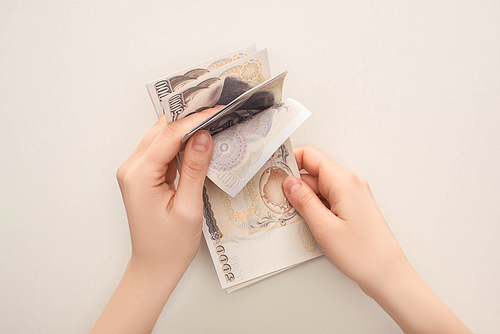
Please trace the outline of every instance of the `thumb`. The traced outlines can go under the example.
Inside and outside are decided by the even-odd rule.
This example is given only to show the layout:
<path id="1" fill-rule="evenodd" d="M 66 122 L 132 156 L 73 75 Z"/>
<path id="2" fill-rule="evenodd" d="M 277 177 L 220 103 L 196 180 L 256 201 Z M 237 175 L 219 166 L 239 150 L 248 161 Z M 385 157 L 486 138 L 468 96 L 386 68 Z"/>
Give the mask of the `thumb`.
<path id="1" fill-rule="evenodd" d="M 313 234 L 316 236 L 316 233 L 332 220 L 332 218 L 337 218 L 332 213 L 321 201 L 308 184 L 301 180 L 292 176 L 289 176 L 283 180 L 283 186 L 285 194 L 291 204 L 307 222 Z"/>
<path id="2" fill-rule="evenodd" d="M 181 168 L 178 189 L 176 193 L 176 202 L 178 201 L 183 204 L 181 206 L 185 208 L 189 211 L 199 213 L 196 208 L 200 208 L 200 213 L 202 208 L 202 191 L 205 178 L 211 158 L 212 152 L 212 139 L 210 135 L 207 131 L 198 131 L 188 142 L 185 149 Z"/>

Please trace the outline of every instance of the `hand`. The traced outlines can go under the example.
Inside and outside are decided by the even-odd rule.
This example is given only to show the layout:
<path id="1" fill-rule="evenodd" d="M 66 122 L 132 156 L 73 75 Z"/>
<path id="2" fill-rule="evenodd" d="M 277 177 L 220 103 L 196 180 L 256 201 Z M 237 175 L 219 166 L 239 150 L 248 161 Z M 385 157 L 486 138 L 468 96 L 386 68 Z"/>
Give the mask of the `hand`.
<path id="1" fill-rule="evenodd" d="M 399 275 L 401 271 L 409 270 L 410 266 L 401 248 L 377 206 L 367 182 L 340 166 L 312 147 L 302 147 L 295 150 L 295 154 L 299 169 L 304 169 L 308 173 L 302 175 L 302 180 L 290 177 L 284 180 L 284 187 L 285 193 L 291 203 L 307 221 L 312 232 L 325 255 L 339 270 L 359 284 L 361 288 L 365 291 L 388 279 L 388 275 Z"/>
<path id="2" fill-rule="evenodd" d="M 136 149 L 117 171 L 117 178 L 120 186 L 128 218 L 132 242 L 132 254 L 124 275 L 111 299 L 93 329 L 91 333 L 150 333 L 159 315 L 171 293 L 195 256 L 199 246 L 202 228 L 202 191 L 206 173 L 212 155 L 212 138 L 206 131 L 200 131 L 189 140 L 185 149 L 177 191 L 174 184 L 177 172 L 173 159 L 179 151 L 183 135 L 195 126 L 222 107 L 206 110 L 166 125 L 165 117 L 161 118 L 142 140 Z"/>
<path id="3" fill-rule="evenodd" d="M 395 321 L 405 333 L 471 333 L 455 314 L 436 296 L 412 268 L 375 202 L 368 183 L 351 172 L 343 168 L 312 147 L 303 147 L 295 150 L 295 156 L 300 170 L 306 171 L 301 180 L 290 176 L 284 180 L 283 185 L 285 193 L 290 202 L 306 220 L 313 234 L 327 258 L 341 271 L 356 282 L 366 294 L 373 298 Z"/>
<path id="4" fill-rule="evenodd" d="M 166 125 L 164 117 L 149 131 L 132 154 L 118 169 L 117 176 L 127 213 L 132 241 L 132 251 L 131 262 L 145 270 L 155 273 L 174 268 L 183 273 L 195 256 L 200 242 L 203 204 L 202 199 L 202 190 L 212 151 L 212 137 L 205 131 L 200 131 L 189 140 L 184 153 L 178 188 L 176 192 L 174 183 L 177 173 L 174 158 L 179 151 L 183 135 L 220 108 L 212 108 Z"/>

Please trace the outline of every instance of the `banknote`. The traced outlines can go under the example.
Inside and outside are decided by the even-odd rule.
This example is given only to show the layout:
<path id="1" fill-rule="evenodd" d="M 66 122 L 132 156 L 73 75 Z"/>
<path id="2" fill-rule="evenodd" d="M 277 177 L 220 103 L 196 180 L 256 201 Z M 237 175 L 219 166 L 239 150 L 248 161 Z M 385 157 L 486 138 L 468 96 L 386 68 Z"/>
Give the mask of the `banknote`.
<path id="1" fill-rule="evenodd" d="M 161 99 L 167 120 L 167 122 L 178 120 L 198 111 L 218 105 L 226 105 L 250 89 L 264 82 L 271 77 L 268 58 L 267 50 L 265 49 L 220 67 L 209 73 L 187 84 L 183 87 L 172 93 L 167 95 Z"/>
<path id="2" fill-rule="evenodd" d="M 165 114 L 162 102 L 162 99 L 171 93 L 181 88 L 190 82 L 195 80 L 204 75 L 206 75 L 218 68 L 234 61 L 247 56 L 256 52 L 258 47 L 254 44 L 241 48 L 208 60 L 199 63 L 179 71 L 175 72 L 152 81 L 146 84 L 147 89 L 150 96 L 156 112 L 159 118 Z"/>
<path id="3" fill-rule="evenodd" d="M 233 197 L 239 192 L 274 152 L 298 127 L 311 113 L 296 100 L 290 99 L 274 104 L 281 100 L 283 83 L 287 71 L 279 75 L 248 91 L 221 110 L 188 132 L 182 139 L 181 150 L 183 150 L 187 141 L 196 131 L 203 130 L 210 132 L 213 136 L 214 149 L 207 176 L 224 191 Z M 273 105 L 262 112 L 260 109 L 237 109 L 241 107 L 265 108 Z M 178 157 L 182 161 L 182 153 Z"/>
<path id="4" fill-rule="evenodd" d="M 240 95 L 230 102 L 220 110 L 190 130 L 183 136 L 181 144 L 182 151 L 190 137 L 196 132 L 200 130 L 208 131 L 212 136 L 238 123 L 248 119 L 260 112 L 276 104 L 281 101 L 284 82 L 287 72 L 285 71 L 271 78 Z"/>
<path id="5" fill-rule="evenodd" d="M 215 105 L 226 105 L 220 111 L 191 130 L 182 138 L 181 151 L 175 160 L 180 170 L 183 149 L 190 137 L 199 130 L 209 131 L 213 135 L 214 148 L 203 192 L 204 207 L 203 212 L 204 219 L 203 230 L 221 286 L 229 293 L 322 254 L 305 221 L 291 205 L 282 191 L 282 180 L 290 174 L 300 178 L 289 136 L 311 113 L 294 99 L 281 100 L 285 72 L 271 78 L 267 50 L 256 51 L 255 44 L 195 65 L 148 83 L 147 87 L 158 116 L 165 114 L 168 123 Z"/>
<path id="6" fill-rule="evenodd" d="M 277 104 L 232 127 L 213 136 L 213 152 L 207 175 L 215 184 L 232 197 L 236 196 L 268 159 L 278 148 L 311 114 L 304 106 L 292 99 L 287 99 Z"/>
<path id="7" fill-rule="evenodd" d="M 222 288 L 230 292 L 322 254 L 305 221 L 287 200 L 282 188 L 282 180 L 289 175 L 300 176 L 294 157 L 291 143 L 288 138 L 274 153 L 254 176 L 233 199 L 210 180 L 206 179 L 203 195 L 204 205 L 204 217 L 203 232 Z"/>

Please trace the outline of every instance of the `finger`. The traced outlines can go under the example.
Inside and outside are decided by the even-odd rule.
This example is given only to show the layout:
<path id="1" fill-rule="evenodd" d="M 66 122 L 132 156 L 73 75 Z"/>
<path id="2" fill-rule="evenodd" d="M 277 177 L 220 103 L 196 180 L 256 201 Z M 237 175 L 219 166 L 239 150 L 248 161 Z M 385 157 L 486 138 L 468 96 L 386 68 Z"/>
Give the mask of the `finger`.
<path id="1" fill-rule="evenodd" d="M 146 134 L 142 139 L 136 148 L 132 153 L 122 164 L 118 173 L 118 179 L 121 179 L 128 171 L 131 167 L 143 154 L 157 135 L 161 132 L 166 123 L 165 116 L 162 116 L 157 122 Z"/>
<path id="2" fill-rule="evenodd" d="M 142 156 L 147 149 L 150 145 L 151 143 L 162 130 L 163 128 L 166 124 L 166 119 L 164 114 L 156 123 L 146 134 L 140 142 L 136 149 L 134 151 L 131 156 L 133 155 L 138 156 Z"/>
<path id="3" fill-rule="evenodd" d="M 318 176 L 325 166 L 338 172 L 348 171 L 336 163 L 321 152 L 313 147 L 309 146 L 303 146 L 294 150 L 294 154 L 298 165 L 299 170 L 303 169 L 313 176 Z"/>
<path id="4" fill-rule="evenodd" d="M 299 148 L 294 151 L 296 159 L 300 169 L 306 170 L 310 175 L 318 177 L 318 189 L 320 192 L 327 200 L 334 209 L 336 204 L 345 199 L 356 184 L 360 183 L 359 179 L 355 174 L 339 165 L 319 151 L 314 148 L 309 146 Z"/>
<path id="5" fill-rule="evenodd" d="M 331 207 L 328 201 L 322 196 L 324 195 L 320 193 L 318 183 L 318 178 L 309 174 L 301 174 L 301 178 L 314 192 L 319 198 L 323 204 L 324 205 L 325 205 L 329 210 Z"/>
<path id="6" fill-rule="evenodd" d="M 283 186 L 285 194 L 292 205 L 302 216 L 307 222 L 312 232 L 315 236 L 322 233 L 322 231 L 328 230 L 335 227 L 335 223 L 339 223 L 340 219 L 332 214 L 332 213 L 321 201 L 307 184 L 303 181 L 292 176 L 288 176 L 283 182 Z"/>
<path id="7" fill-rule="evenodd" d="M 301 174 L 301 179 L 306 183 L 309 185 L 316 195 L 320 195 L 320 193 L 318 183 L 318 178 L 317 176 L 313 176 L 309 174 Z"/>
<path id="8" fill-rule="evenodd" d="M 163 178 L 162 182 L 163 182 L 168 165 L 179 151 L 182 138 L 186 133 L 201 122 L 218 111 L 221 107 L 216 108 L 211 108 L 189 116 L 177 121 L 166 124 L 163 128 L 157 135 L 142 156 L 143 163 L 147 165 L 152 173 L 157 173 L 153 176 L 159 179 Z"/>
<path id="9" fill-rule="evenodd" d="M 212 154 L 212 139 L 209 133 L 205 131 L 198 131 L 187 143 L 183 158 L 178 187 L 175 197 L 175 203 L 183 203 L 175 208 L 181 213 L 181 217 L 194 217 L 201 214 L 203 206 L 202 193 L 204 182 Z"/>

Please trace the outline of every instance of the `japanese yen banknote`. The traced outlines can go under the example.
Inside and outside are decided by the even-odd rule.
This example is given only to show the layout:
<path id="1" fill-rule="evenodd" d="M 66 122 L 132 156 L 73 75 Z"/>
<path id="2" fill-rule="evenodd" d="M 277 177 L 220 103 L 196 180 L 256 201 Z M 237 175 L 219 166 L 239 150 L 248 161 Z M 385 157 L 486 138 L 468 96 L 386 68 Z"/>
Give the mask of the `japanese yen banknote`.
<path id="1" fill-rule="evenodd" d="M 165 115 L 168 122 L 177 120 L 204 109 L 217 105 L 226 105 L 245 92 L 265 81 L 271 77 L 270 73 L 268 57 L 266 48 L 242 58 L 234 60 L 216 68 L 209 72 L 205 72 L 194 79 L 183 81 L 182 87 L 178 84 L 172 88 L 172 93 L 164 93 L 156 96 L 162 108 L 161 112 Z M 171 86 L 173 79 L 169 81 Z M 237 56 L 243 53 L 238 53 Z M 189 73 L 196 70 L 191 70 Z"/>
<path id="2" fill-rule="evenodd" d="M 203 232 L 222 287 L 230 292 L 322 254 L 305 221 L 287 200 L 282 188 L 282 182 L 289 174 L 300 178 L 290 141 L 288 138 L 257 172 L 239 193 L 233 198 L 207 178 L 205 182 L 204 195 L 204 217 Z"/>
<path id="3" fill-rule="evenodd" d="M 311 114 L 304 106 L 292 99 L 286 99 L 275 105 L 232 127 L 213 136 L 213 152 L 207 175 L 218 187 L 233 197 L 237 195 L 267 160 L 280 146 Z"/>
<path id="4" fill-rule="evenodd" d="M 225 54 L 194 65 L 166 76 L 157 79 L 146 84 L 147 88 L 159 119 L 165 113 L 162 100 L 164 98 L 173 92 L 183 87 L 188 83 L 193 81 L 204 75 L 208 74 L 214 70 L 229 63 L 257 52 L 257 48 L 256 45 L 251 45 Z M 171 121 L 171 119 L 167 117 L 167 122 Z"/>
<path id="5" fill-rule="evenodd" d="M 254 44 L 173 73 L 148 83 L 147 87 L 158 117 L 165 116 L 168 123 L 216 105 L 225 105 L 222 109 L 192 129 L 183 137 L 179 154 L 176 158 L 177 166 L 181 168 L 183 150 L 190 137 L 200 130 L 209 131 L 213 138 L 213 150 L 203 194 L 204 208 L 204 218 L 203 231 L 222 287 L 230 292 L 253 283 L 312 258 L 322 255 L 305 221 L 289 203 L 282 189 L 282 182 L 289 174 L 300 178 L 289 137 L 311 114 L 303 105 L 292 99 L 282 99 L 284 81 L 287 71 L 271 78 L 267 49 L 257 51 Z"/>

